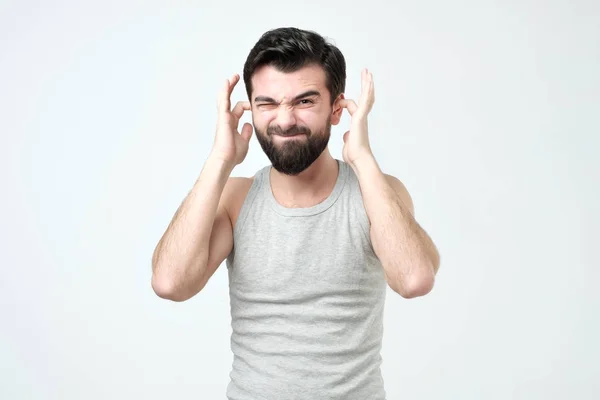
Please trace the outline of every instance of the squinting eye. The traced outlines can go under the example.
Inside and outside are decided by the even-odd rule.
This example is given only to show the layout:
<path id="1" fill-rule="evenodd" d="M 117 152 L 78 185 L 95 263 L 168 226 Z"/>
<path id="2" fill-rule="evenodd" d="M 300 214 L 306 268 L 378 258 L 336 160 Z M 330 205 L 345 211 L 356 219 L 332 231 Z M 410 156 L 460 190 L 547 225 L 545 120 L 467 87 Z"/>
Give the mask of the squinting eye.
<path id="1" fill-rule="evenodd" d="M 305 99 L 301 100 L 300 99 L 300 104 L 306 105 L 309 104 L 313 104 L 315 103 L 311 100 Z"/>

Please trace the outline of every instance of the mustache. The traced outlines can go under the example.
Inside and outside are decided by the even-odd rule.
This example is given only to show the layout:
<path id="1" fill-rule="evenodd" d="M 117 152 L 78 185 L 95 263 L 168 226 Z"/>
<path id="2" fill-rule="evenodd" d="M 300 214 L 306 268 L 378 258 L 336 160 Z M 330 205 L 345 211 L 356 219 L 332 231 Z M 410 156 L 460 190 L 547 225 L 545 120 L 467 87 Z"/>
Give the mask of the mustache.
<path id="1" fill-rule="evenodd" d="M 291 136 L 299 134 L 304 134 L 309 136 L 311 132 L 310 129 L 296 125 L 295 125 L 285 130 L 278 126 L 269 127 L 267 130 L 267 135 L 270 136 L 274 135 L 287 136 Z"/>

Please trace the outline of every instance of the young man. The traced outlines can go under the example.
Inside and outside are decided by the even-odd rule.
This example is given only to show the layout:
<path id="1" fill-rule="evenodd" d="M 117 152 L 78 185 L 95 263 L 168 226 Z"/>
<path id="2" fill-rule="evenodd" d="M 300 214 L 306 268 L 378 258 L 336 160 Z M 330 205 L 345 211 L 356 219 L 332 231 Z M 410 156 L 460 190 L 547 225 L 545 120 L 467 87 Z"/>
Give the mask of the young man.
<path id="1" fill-rule="evenodd" d="M 232 331 L 231 343 L 234 359 L 226 397 L 237 400 L 264 399 L 386 399 L 381 370 L 382 318 L 387 285 L 406 299 L 426 295 L 432 288 L 440 259 L 433 242 L 414 219 L 412 200 L 400 180 L 381 172 L 369 146 L 367 117 L 374 103 L 373 74 L 363 70 L 361 95 L 357 102 L 344 98 L 346 70 L 343 54 L 316 33 L 286 27 L 264 33 L 249 54 L 243 72 L 249 102 L 238 102 L 232 109 L 229 97 L 240 78 L 237 74 L 225 82 L 218 100 L 218 123 L 213 148 L 193 188 L 176 213 L 154 252 L 152 286 L 159 297 L 176 301 L 188 300 L 200 291 L 225 259 L 229 273 Z M 260 169 L 253 178 L 232 178 L 229 174 L 247 155 L 253 125 L 261 147 L 273 164 Z M 344 136 L 343 160 L 335 160 L 327 150 L 331 126 L 339 123 L 344 108 L 351 114 L 351 126 Z M 252 125 L 246 123 L 238 133 L 238 123 L 244 111 L 252 111 Z"/>

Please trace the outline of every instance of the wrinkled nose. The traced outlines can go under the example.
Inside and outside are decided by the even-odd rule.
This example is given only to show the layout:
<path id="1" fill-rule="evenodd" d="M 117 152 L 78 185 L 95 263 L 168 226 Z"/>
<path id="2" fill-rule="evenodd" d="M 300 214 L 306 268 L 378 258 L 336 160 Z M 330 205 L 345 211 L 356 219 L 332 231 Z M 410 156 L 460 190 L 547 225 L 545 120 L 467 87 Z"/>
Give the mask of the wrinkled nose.
<path id="1" fill-rule="evenodd" d="M 279 126 L 283 130 L 285 131 L 296 124 L 296 119 L 294 114 L 294 110 L 285 106 L 283 106 L 278 109 L 276 120 L 275 118 L 274 124 Z"/>

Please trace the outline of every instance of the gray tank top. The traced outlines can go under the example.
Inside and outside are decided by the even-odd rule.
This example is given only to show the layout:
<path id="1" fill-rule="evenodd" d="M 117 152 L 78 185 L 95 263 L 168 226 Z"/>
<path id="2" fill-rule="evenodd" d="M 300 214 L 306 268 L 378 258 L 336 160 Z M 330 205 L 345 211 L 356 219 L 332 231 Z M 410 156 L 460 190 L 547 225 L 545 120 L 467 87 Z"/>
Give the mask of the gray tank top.
<path id="1" fill-rule="evenodd" d="M 333 191 L 327 199 L 315 206 L 306 208 L 287 208 L 279 204 L 272 194 L 270 180 L 270 165 L 259 170 L 243 204 L 234 229 L 234 247 L 227 260 L 232 329 L 231 348 L 234 356 L 227 393 L 229 400 L 312 400 L 336 399 L 353 400 L 384 400 L 386 395 L 381 371 L 381 349 L 383 329 L 383 313 L 387 286 L 381 264 L 375 255 L 369 237 L 369 225 L 356 175 L 345 162 L 338 160 L 339 172 Z"/>

